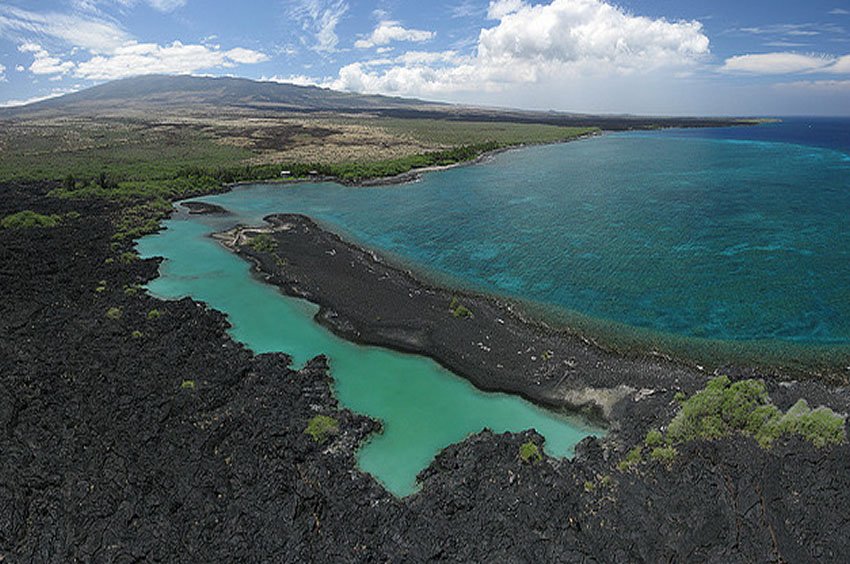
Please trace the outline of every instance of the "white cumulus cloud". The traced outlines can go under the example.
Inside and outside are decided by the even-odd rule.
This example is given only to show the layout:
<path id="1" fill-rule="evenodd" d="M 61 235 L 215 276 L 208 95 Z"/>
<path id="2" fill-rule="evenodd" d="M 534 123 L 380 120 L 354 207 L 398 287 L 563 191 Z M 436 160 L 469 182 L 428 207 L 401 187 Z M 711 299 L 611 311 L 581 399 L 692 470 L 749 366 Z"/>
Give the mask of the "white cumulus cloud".
<path id="1" fill-rule="evenodd" d="M 480 31 L 475 54 L 464 56 L 452 55 L 429 60 L 394 60 L 393 64 L 380 66 L 365 62 L 353 63 L 342 68 L 331 86 L 349 90 L 414 95 L 467 91 L 494 91 L 558 77 L 619 76 L 656 72 L 660 69 L 679 71 L 699 63 L 709 52 L 709 40 L 698 21 L 673 21 L 637 16 L 601 0 L 554 0 L 548 4 L 532 5 L 521 1 L 501 0 L 489 3 L 489 15 L 499 23 Z"/>
<path id="2" fill-rule="evenodd" d="M 64 75 L 71 71 L 74 67 L 74 63 L 69 61 L 63 61 L 56 57 L 51 56 L 43 47 L 38 44 L 29 42 L 19 46 L 18 50 L 23 53 L 32 53 L 34 60 L 29 69 L 33 74 L 40 75 Z"/>
<path id="3" fill-rule="evenodd" d="M 18 42 L 18 51 L 32 55 L 33 60 L 27 69 L 35 75 L 47 75 L 54 81 L 68 75 L 91 80 L 106 80 L 150 73 L 190 73 L 218 68 L 231 68 L 241 64 L 255 64 L 269 60 L 268 55 L 262 52 L 241 47 L 224 50 L 218 45 L 206 44 L 184 44 L 178 40 L 166 45 L 139 42 L 112 21 L 93 14 L 76 14 L 38 13 L 7 6 L 0 6 L 0 36 Z M 154 7 L 165 8 L 185 3 L 181 0 L 148 0 Z M 130 5 L 136 4 L 136 0 L 115 0 Z"/>
<path id="4" fill-rule="evenodd" d="M 6 80 L 5 73 L 6 67 L 2 64 L 0 64 L 0 82 L 2 82 Z"/>
<path id="5" fill-rule="evenodd" d="M 210 46 L 194 44 L 186 44 L 176 41 L 169 45 L 163 46 L 152 43 L 128 43 L 107 55 L 97 56 L 77 64 L 74 73 L 76 77 L 93 80 L 109 80 L 150 73 L 186 74 L 208 69 L 233 67 L 239 64 L 260 62 L 268 59 L 265 54 L 241 48 L 225 51 Z"/>
<path id="6" fill-rule="evenodd" d="M 404 28 L 399 22 L 388 20 L 380 22 L 368 37 L 355 41 L 355 47 L 363 49 L 378 46 L 383 46 L 395 41 L 400 42 L 420 42 L 427 41 L 435 37 L 435 33 L 430 31 Z"/>

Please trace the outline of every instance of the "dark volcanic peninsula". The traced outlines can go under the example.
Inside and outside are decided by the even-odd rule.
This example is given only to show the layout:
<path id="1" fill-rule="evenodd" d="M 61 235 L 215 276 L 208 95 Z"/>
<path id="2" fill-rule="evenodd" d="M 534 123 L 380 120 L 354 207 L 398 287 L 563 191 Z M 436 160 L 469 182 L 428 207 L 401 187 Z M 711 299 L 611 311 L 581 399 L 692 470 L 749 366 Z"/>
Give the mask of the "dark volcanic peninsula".
<path id="1" fill-rule="evenodd" d="M 543 440 L 534 433 L 494 435 L 486 431 L 444 450 L 421 475 L 422 491 L 399 501 L 355 467 L 355 448 L 379 423 L 340 409 L 331 393 L 327 362 L 321 356 L 294 372 L 285 354 L 254 355 L 228 337 L 226 318 L 190 299 L 163 302 L 136 288 L 157 275 L 157 260 L 121 260 L 126 249 L 112 243 L 118 205 L 54 199 L 46 194 L 55 184 L 0 185 L 0 216 L 26 209 L 52 214 L 78 213 L 52 228 L 3 229 L 0 235 L 0 562 L 362 562 L 366 561 L 629 562 L 842 562 L 850 551 L 847 505 L 850 488 L 850 445 L 818 449 L 802 439 L 787 436 L 767 451 L 744 436 L 683 444 L 671 466 L 649 460 L 629 472 L 615 468 L 639 429 L 670 416 L 672 389 L 697 387 L 706 376 L 662 362 L 652 369 L 645 359 L 629 359 L 616 364 L 622 383 L 591 362 L 614 362 L 588 345 L 555 346 L 544 333 L 523 333 L 537 356 L 550 348 L 554 355 L 532 372 L 520 371 L 529 397 L 541 378 L 539 401 L 554 403 L 566 390 L 624 384 L 633 389 L 614 404 L 609 418 L 624 427 L 601 440 L 590 437 L 578 445 L 575 459 L 523 463 L 517 455 L 521 442 Z M 431 318 L 473 330 L 465 340 L 484 343 L 478 327 L 506 311 L 498 304 L 460 298 L 474 317 L 453 317 L 444 294 L 434 293 Z M 785 409 L 799 397 L 846 412 L 846 393 L 813 383 L 790 385 L 767 380 L 773 400 Z M 427 326 L 417 333 L 406 324 L 382 327 L 381 338 L 412 349 L 426 344 Z M 319 445 L 303 432 L 315 414 L 331 415 L 340 421 L 340 432 Z M 349 247 L 303 220 L 284 219 L 324 238 L 312 253 L 354 253 Z M 350 333 L 368 341 L 367 323 L 352 312 Z M 338 314 L 332 326 L 344 327 L 344 296 L 324 311 Z M 374 269 L 373 290 L 383 266 L 364 257 L 356 271 Z M 302 266 L 292 271 L 301 277 L 308 270 L 310 239 L 304 238 Z M 481 355 L 459 353 L 458 367 L 481 362 Z M 387 286 L 404 282 L 401 272 L 385 280 Z M 460 331 L 432 334 L 462 338 Z M 296 287 L 312 291 L 303 278 Z M 393 304 L 404 298 L 393 289 Z"/>
<path id="2" fill-rule="evenodd" d="M 662 426 L 673 417 L 676 405 L 672 398 L 677 392 L 694 393 L 713 375 L 657 355 L 622 354 L 604 349 L 580 335 L 553 328 L 529 317 L 518 304 L 493 296 L 439 287 L 422 281 L 410 271 L 391 264 L 372 251 L 358 247 L 323 228 L 306 216 L 295 214 L 276 214 L 265 217 L 268 227 L 238 227 L 213 237 L 253 262 L 260 275 L 288 295 L 303 298 L 320 305 L 316 320 L 347 340 L 429 356 L 483 390 L 514 393 L 551 408 L 578 411 L 624 435 L 625 444 L 636 442 L 649 428 Z M 818 383 L 795 383 L 789 394 L 801 394 L 817 403 L 824 403 L 825 391 Z M 261 232 L 272 236 L 277 244 L 274 252 L 261 252 L 246 243 Z M 830 403 L 840 411 L 847 411 L 850 403 L 845 394 L 836 394 Z M 790 390 L 786 384 L 778 394 Z"/>

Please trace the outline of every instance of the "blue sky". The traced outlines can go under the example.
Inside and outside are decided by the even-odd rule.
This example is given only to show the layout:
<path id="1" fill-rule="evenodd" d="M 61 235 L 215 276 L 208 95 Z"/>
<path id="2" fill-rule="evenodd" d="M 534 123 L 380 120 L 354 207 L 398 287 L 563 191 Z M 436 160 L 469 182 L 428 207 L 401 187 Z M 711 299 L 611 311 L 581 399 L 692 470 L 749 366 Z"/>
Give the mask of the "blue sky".
<path id="1" fill-rule="evenodd" d="M 153 72 L 234 76 L 318 85 L 346 90 L 488 105 L 584 112 L 667 114 L 850 115 L 850 0 L 769 1 L 765 0 L 623 0 L 615 4 L 600 0 L 456 0 L 359 2 L 355 0 L 264 0 L 236 2 L 229 0 L 2 0 L 0 7 L 0 104 L 7 105 L 76 90 L 112 79 Z"/>

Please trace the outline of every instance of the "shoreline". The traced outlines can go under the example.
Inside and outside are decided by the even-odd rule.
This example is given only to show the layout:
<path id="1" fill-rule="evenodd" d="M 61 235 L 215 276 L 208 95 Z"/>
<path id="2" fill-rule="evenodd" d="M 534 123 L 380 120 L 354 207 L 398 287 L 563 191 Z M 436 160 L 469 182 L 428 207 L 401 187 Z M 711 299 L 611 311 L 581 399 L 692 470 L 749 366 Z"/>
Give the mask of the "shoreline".
<path id="1" fill-rule="evenodd" d="M 253 274 L 290 296 L 307 300 L 320 306 L 314 319 L 340 337 L 353 342 L 427 356 L 484 391 L 510 393 L 552 410 L 584 415 L 592 424 L 602 424 L 614 431 L 623 430 L 636 409 L 647 425 L 664 416 L 675 392 L 691 393 L 702 387 L 711 374 L 659 355 L 626 355 L 607 350 L 586 337 L 551 326 L 526 314 L 515 302 L 493 296 L 442 287 L 419 279 L 413 272 L 388 264 L 379 254 L 356 245 L 323 228 L 308 217 L 295 214 L 276 214 L 266 217 L 266 227 L 238 226 L 210 237 L 253 264 Z M 273 236 L 278 246 L 274 253 L 255 251 L 247 243 L 252 236 L 263 233 Z M 456 314 L 461 306 L 471 314 Z"/>
<path id="2" fill-rule="evenodd" d="M 814 379 L 832 385 L 850 385 L 850 344 L 778 342 L 764 340 L 752 341 L 725 340 L 674 334 L 633 327 L 615 321 L 598 319 L 564 308 L 517 297 L 493 296 L 499 299 L 514 301 L 522 307 L 535 322 L 550 326 L 552 330 L 569 333 L 592 342 L 600 348 L 618 355 L 645 355 L 659 358 L 699 370 L 757 370 L 776 378 L 789 379 Z M 221 185 L 224 192 L 243 186 L 262 185 L 290 185 L 329 182 L 348 187 L 366 187 L 399 186 L 419 181 L 427 173 L 480 164 L 502 153 L 531 147 L 564 144 L 601 136 L 611 132 L 599 130 L 561 141 L 519 144 L 487 151 L 472 159 L 447 165 L 417 168 L 397 175 L 348 181 L 332 176 L 317 176 L 306 178 L 238 182 Z M 414 272 L 430 285 L 457 287 L 425 272 L 419 272 L 402 261 L 394 261 L 399 268 Z M 774 117 L 728 124 L 720 127 L 750 127 L 783 121 Z M 457 290 L 473 294 L 490 295 L 487 290 L 471 289 L 462 284 Z M 646 131 L 654 131 L 693 128 L 677 124 Z M 176 204 L 190 203 L 188 199 Z"/>
<path id="3" fill-rule="evenodd" d="M 742 434 L 683 443 L 671 464 L 649 458 L 630 470 L 617 468 L 628 449 L 643 441 L 648 427 L 668 423 L 677 407 L 671 390 L 640 391 L 616 405 L 614 415 L 624 428 L 578 443 L 574 459 L 524 462 L 518 454 L 526 443 L 543 441 L 535 432 L 495 434 L 485 430 L 444 449 L 420 476 L 421 491 L 400 501 L 356 468 L 355 450 L 380 424 L 341 408 L 334 397 L 327 359 L 320 355 L 295 372 L 284 353 L 255 355 L 230 337 L 226 316 L 196 299 L 161 300 L 135 288 L 157 277 L 161 259 L 119 261 L 113 245 L 113 218 L 123 210 L 120 204 L 64 200 L 46 196 L 53 184 L 5 186 L 0 203 L 5 214 L 29 208 L 45 214 L 75 211 L 83 216 L 53 228 L 5 231 L 0 253 L 8 266 L 0 274 L 9 298 L 3 301 L 6 356 L 1 354 L 0 449 L 9 456 L 0 471 L 9 518 L 0 524 L 0 553 L 13 561 L 35 561 L 47 554 L 65 554 L 68 559 L 161 560 L 331 560 L 341 562 L 456 559 L 463 560 L 579 561 L 595 558 L 628 561 L 702 561 L 821 560 L 848 553 L 847 497 L 850 444 L 821 449 L 792 435 L 766 450 Z M 814 382 L 780 383 L 765 381 L 772 401 L 784 411 L 803 396 L 811 403 L 850 412 L 850 394 Z M 338 419 L 340 432 L 319 445 L 303 430 L 318 413 Z M 117 318 L 106 313 L 117 306 L 122 314 Z M 732 379 L 761 376 L 737 372 Z"/>
<path id="4" fill-rule="evenodd" d="M 565 414 L 579 416 L 607 431 L 605 440 L 615 451 L 641 440 L 648 430 L 665 426 L 678 410 L 677 393 L 693 394 L 715 375 L 724 374 L 734 378 L 763 378 L 772 397 L 793 398 L 803 397 L 850 413 L 850 390 L 821 379 L 792 379 L 786 374 L 765 372 L 755 366 L 732 365 L 713 372 L 658 352 L 613 350 L 580 333 L 552 326 L 525 310 L 522 303 L 502 297 L 448 287 L 424 280 L 408 269 L 389 263 L 380 254 L 351 242 L 326 229 L 307 216 L 296 214 L 273 214 L 265 217 L 266 225 L 255 227 L 241 225 L 209 236 L 251 264 L 254 277 L 276 286 L 283 294 L 312 302 L 320 307 L 313 319 L 341 338 L 354 342 L 428 357 L 482 391 L 515 394 L 539 406 Z M 246 243 L 260 232 L 272 236 L 277 244 L 274 252 L 258 252 Z M 467 309 L 472 315 L 454 315 L 459 305 Z"/>
<path id="5" fill-rule="evenodd" d="M 424 174 L 482 163 L 499 154 L 510 151 L 531 147 L 539 146 L 564 144 L 605 135 L 606 131 L 600 130 L 584 134 L 568 139 L 557 141 L 533 143 L 523 143 L 502 147 L 484 152 L 474 158 L 445 165 L 437 165 L 415 168 L 405 172 L 394 175 L 373 177 L 356 180 L 347 180 L 334 176 L 318 175 L 300 178 L 283 178 L 266 180 L 244 181 L 222 184 L 223 189 L 231 189 L 254 185 L 296 185 L 300 184 L 330 182 L 349 187 L 375 187 L 401 185 L 418 181 Z"/>

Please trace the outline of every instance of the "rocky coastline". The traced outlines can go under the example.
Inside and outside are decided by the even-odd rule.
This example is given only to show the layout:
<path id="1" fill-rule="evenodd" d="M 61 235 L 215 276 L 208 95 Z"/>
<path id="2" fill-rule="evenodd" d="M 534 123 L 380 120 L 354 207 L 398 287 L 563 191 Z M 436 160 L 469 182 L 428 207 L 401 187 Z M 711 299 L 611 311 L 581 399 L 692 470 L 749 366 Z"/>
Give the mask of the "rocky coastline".
<path id="1" fill-rule="evenodd" d="M 157 260 L 133 260 L 113 245 L 115 204 L 55 199 L 47 195 L 52 183 L 0 185 L 0 216 L 27 209 L 41 213 L 74 215 L 56 227 L 0 230 L 0 454 L 0 562 L 258 561 L 390 561 L 621 562 L 626 561 L 841 562 L 850 551 L 850 527 L 846 519 L 850 474 L 850 445 L 819 449 L 798 438 L 785 438 L 767 451 L 745 436 L 684 444 L 672 465 L 651 461 L 626 471 L 617 469 L 621 447 L 636 439 L 632 430 L 658 423 L 671 413 L 666 380 L 638 371 L 633 392 L 614 403 L 606 419 L 622 424 L 604 440 L 589 438 L 577 446 L 575 459 L 524 463 L 518 455 L 520 444 L 542 439 L 533 432 L 498 435 L 485 431 L 444 450 L 420 477 L 422 491 L 400 501 L 355 467 L 355 448 L 381 424 L 338 408 L 331 392 L 326 360 L 318 357 L 296 372 L 285 354 L 254 355 L 228 337 L 226 318 L 194 300 L 161 301 L 138 288 L 157 274 Z M 793 384 L 767 380 L 776 404 L 786 406 L 802 396 L 847 412 L 846 392 L 813 382 Z M 451 296 L 434 295 L 434 314 L 452 323 L 483 322 L 502 312 L 495 303 L 461 301 L 473 316 L 450 314 Z M 337 418 L 340 432 L 318 444 L 304 430 L 317 413 Z M 569 385 L 607 386 L 610 381 L 590 370 L 585 382 L 573 377 Z M 563 392 L 552 378 L 539 386 L 541 402 Z M 397 332 L 383 330 L 381 337 L 411 343 L 407 326 Z M 699 375 L 684 371 L 679 387 L 699 386 Z M 363 334 L 366 324 L 352 312 L 352 325 Z M 404 279 L 388 272 L 387 284 L 401 284 Z M 658 370 L 687 370 L 663 364 Z M 333 312 L 348 312 L 341 301 Z M 310 290 L 303 279 L 294 286 Z"/>

